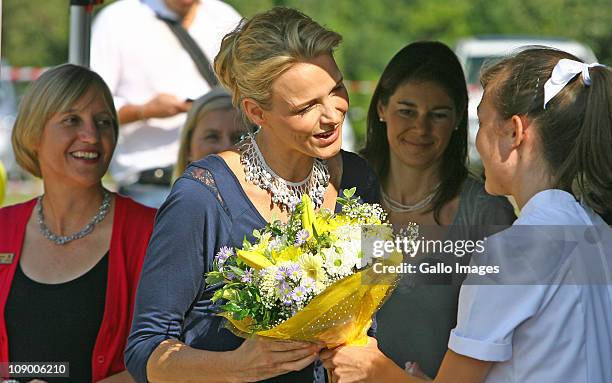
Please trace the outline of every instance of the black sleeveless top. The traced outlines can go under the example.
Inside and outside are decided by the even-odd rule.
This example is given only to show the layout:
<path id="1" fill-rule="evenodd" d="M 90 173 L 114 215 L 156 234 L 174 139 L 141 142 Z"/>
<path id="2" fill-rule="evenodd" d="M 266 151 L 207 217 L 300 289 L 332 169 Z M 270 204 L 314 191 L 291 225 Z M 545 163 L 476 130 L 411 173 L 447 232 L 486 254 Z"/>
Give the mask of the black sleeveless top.
<path id="1" fill-rule="evenodd" d="M 49 383 L 56 382 L 92 382 L 92 353 L 103 316 L 104 311 L 108 269 L 108 253 L 88 272 L 68 282 L 56 284 L 46 284 L 33 281 L 24 274 L 20 266 L 16 270 L 5 308 L 5 315 L 9 347 L 9 358 L 11 362 L 69 362 L 69 378 L 39 378 Z"/>

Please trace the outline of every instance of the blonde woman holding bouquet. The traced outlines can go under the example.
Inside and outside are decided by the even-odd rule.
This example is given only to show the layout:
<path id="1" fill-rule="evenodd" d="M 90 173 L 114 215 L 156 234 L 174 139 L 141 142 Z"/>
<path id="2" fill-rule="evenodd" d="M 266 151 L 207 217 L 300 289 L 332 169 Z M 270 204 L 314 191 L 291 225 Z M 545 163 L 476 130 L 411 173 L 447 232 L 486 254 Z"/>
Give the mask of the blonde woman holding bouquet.
<path id="1" fill-rule="evenodd" d="M 316 207 L 338 211 L 337 197 L 345 189 L 356 187 L 356 193 L 366 202 L 376 202 L 378 197 L 376 178 L 365 162 L 353 154 L 341 151 L 341 130 L 348 106 L 348 98 L 341 73 L 333 57 L 333 51 L 341 41 L 341 36 L 324 28 L 299 11 L 278 7 L 245 20 L 223 40 L 220 52 L 215 61 L 215 70 L 222 84 L 231 90 L 234 103 L 259 130 L 240 143 L 237 149 L 206 157 L 191 164 L 177 181 L 169 197 L 160 209 L 144 266 L 138 293 L 133 325 L 126 352 L 126 365 L 137 381 L 172 382 L 190 381 L 215 382 L 312 382 L 319 371 L 312 366 L 321 347 L 310 343 L 273 341 L 254 339 L 243 340 L 226 329 L 211 300 L 213 295 L 221 286 L 205 284 L 204 274 L 212 270 L 214 256 L 223 246 L 240 247 L 245 236 L 253 240 L 252 231 L 275 219 L 284 220 L 303 194 L 308 194 Z"/>

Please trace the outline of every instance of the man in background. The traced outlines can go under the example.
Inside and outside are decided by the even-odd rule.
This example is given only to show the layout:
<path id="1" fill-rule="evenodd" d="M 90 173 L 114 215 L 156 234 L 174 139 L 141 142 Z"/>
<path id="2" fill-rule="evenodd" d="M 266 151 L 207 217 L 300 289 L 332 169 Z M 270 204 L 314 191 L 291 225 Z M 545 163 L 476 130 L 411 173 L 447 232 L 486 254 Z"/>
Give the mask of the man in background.
<path id="1" fill-rule="evenodd" d="M 121 192 L 148 206 L 157 207 L 163 202 L 169 191 L 173 165 L 177 155 L 180 130 L 193 100 L 208 92 L 211 86 L 198 69 L 193 59 L 170 26 L 173 22 L 183 27 L 197 44 L 205 57 L 211 64 L 218 52 L 223 36 L 235 28 L 242 18 L 232 7 L 218 0 L 119 0 L 104 8 L 93 23 L 91 51 L 91 67 L 102 76 L 112 90 L 121 125 L 119 140 L 110 171 Z"/>

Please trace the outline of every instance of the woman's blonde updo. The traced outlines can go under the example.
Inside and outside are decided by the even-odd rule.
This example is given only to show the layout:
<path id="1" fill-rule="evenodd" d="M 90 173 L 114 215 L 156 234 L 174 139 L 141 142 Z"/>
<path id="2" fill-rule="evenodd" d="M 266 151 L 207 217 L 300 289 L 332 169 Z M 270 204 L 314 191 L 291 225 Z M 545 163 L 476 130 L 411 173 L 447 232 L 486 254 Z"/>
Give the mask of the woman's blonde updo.
<path id="1" fill-rule="evenodd" d="M 231 91 L 233 104 L 239 108 L 243 98 L 250 98 L 256 101 L 263 109 L 271 108 L 271 88 L 274 80 L 296 63 L 316 57 L 322 54 L 331 54 L 343 38 L 337 33 L 324 28 L 309 17 L 297 10 L 283 7 L 276 7 L 270 10 L 256 15 L 249 19 L 243 19 L 236 29 L 224 37 L 219 52 L 214 61 L 214 69 L 221 83 Z"/>

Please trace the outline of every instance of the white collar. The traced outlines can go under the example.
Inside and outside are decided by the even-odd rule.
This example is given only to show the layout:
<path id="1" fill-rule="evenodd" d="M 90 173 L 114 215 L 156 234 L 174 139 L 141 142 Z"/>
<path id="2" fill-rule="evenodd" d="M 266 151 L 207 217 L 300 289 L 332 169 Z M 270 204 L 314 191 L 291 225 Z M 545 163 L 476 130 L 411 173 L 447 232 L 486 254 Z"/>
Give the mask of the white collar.
<path id="1" fill-rule="evenodd" d="M 548 207 L 568 203 L 576 203 L 578 202 L 573 195 L 565 191 L 558 189 L 547 189 L 537 193 L 531 197 L 521 210 L 521 216 L 525 215 L 529 215 L 543 207 Z"/>
<path id="2" fill-rule="evenodd" d="M 519 218 L 516 222 L 518 224 L 532 224 L 565 225 L 593 225 L 597 221 L 601 220 L 588 206 L 584 205 L 575 198 L 572 194 L 562 190 L 556 189 L 549 189 L 537 193 L 528 200 L 521 210 Z"/>

